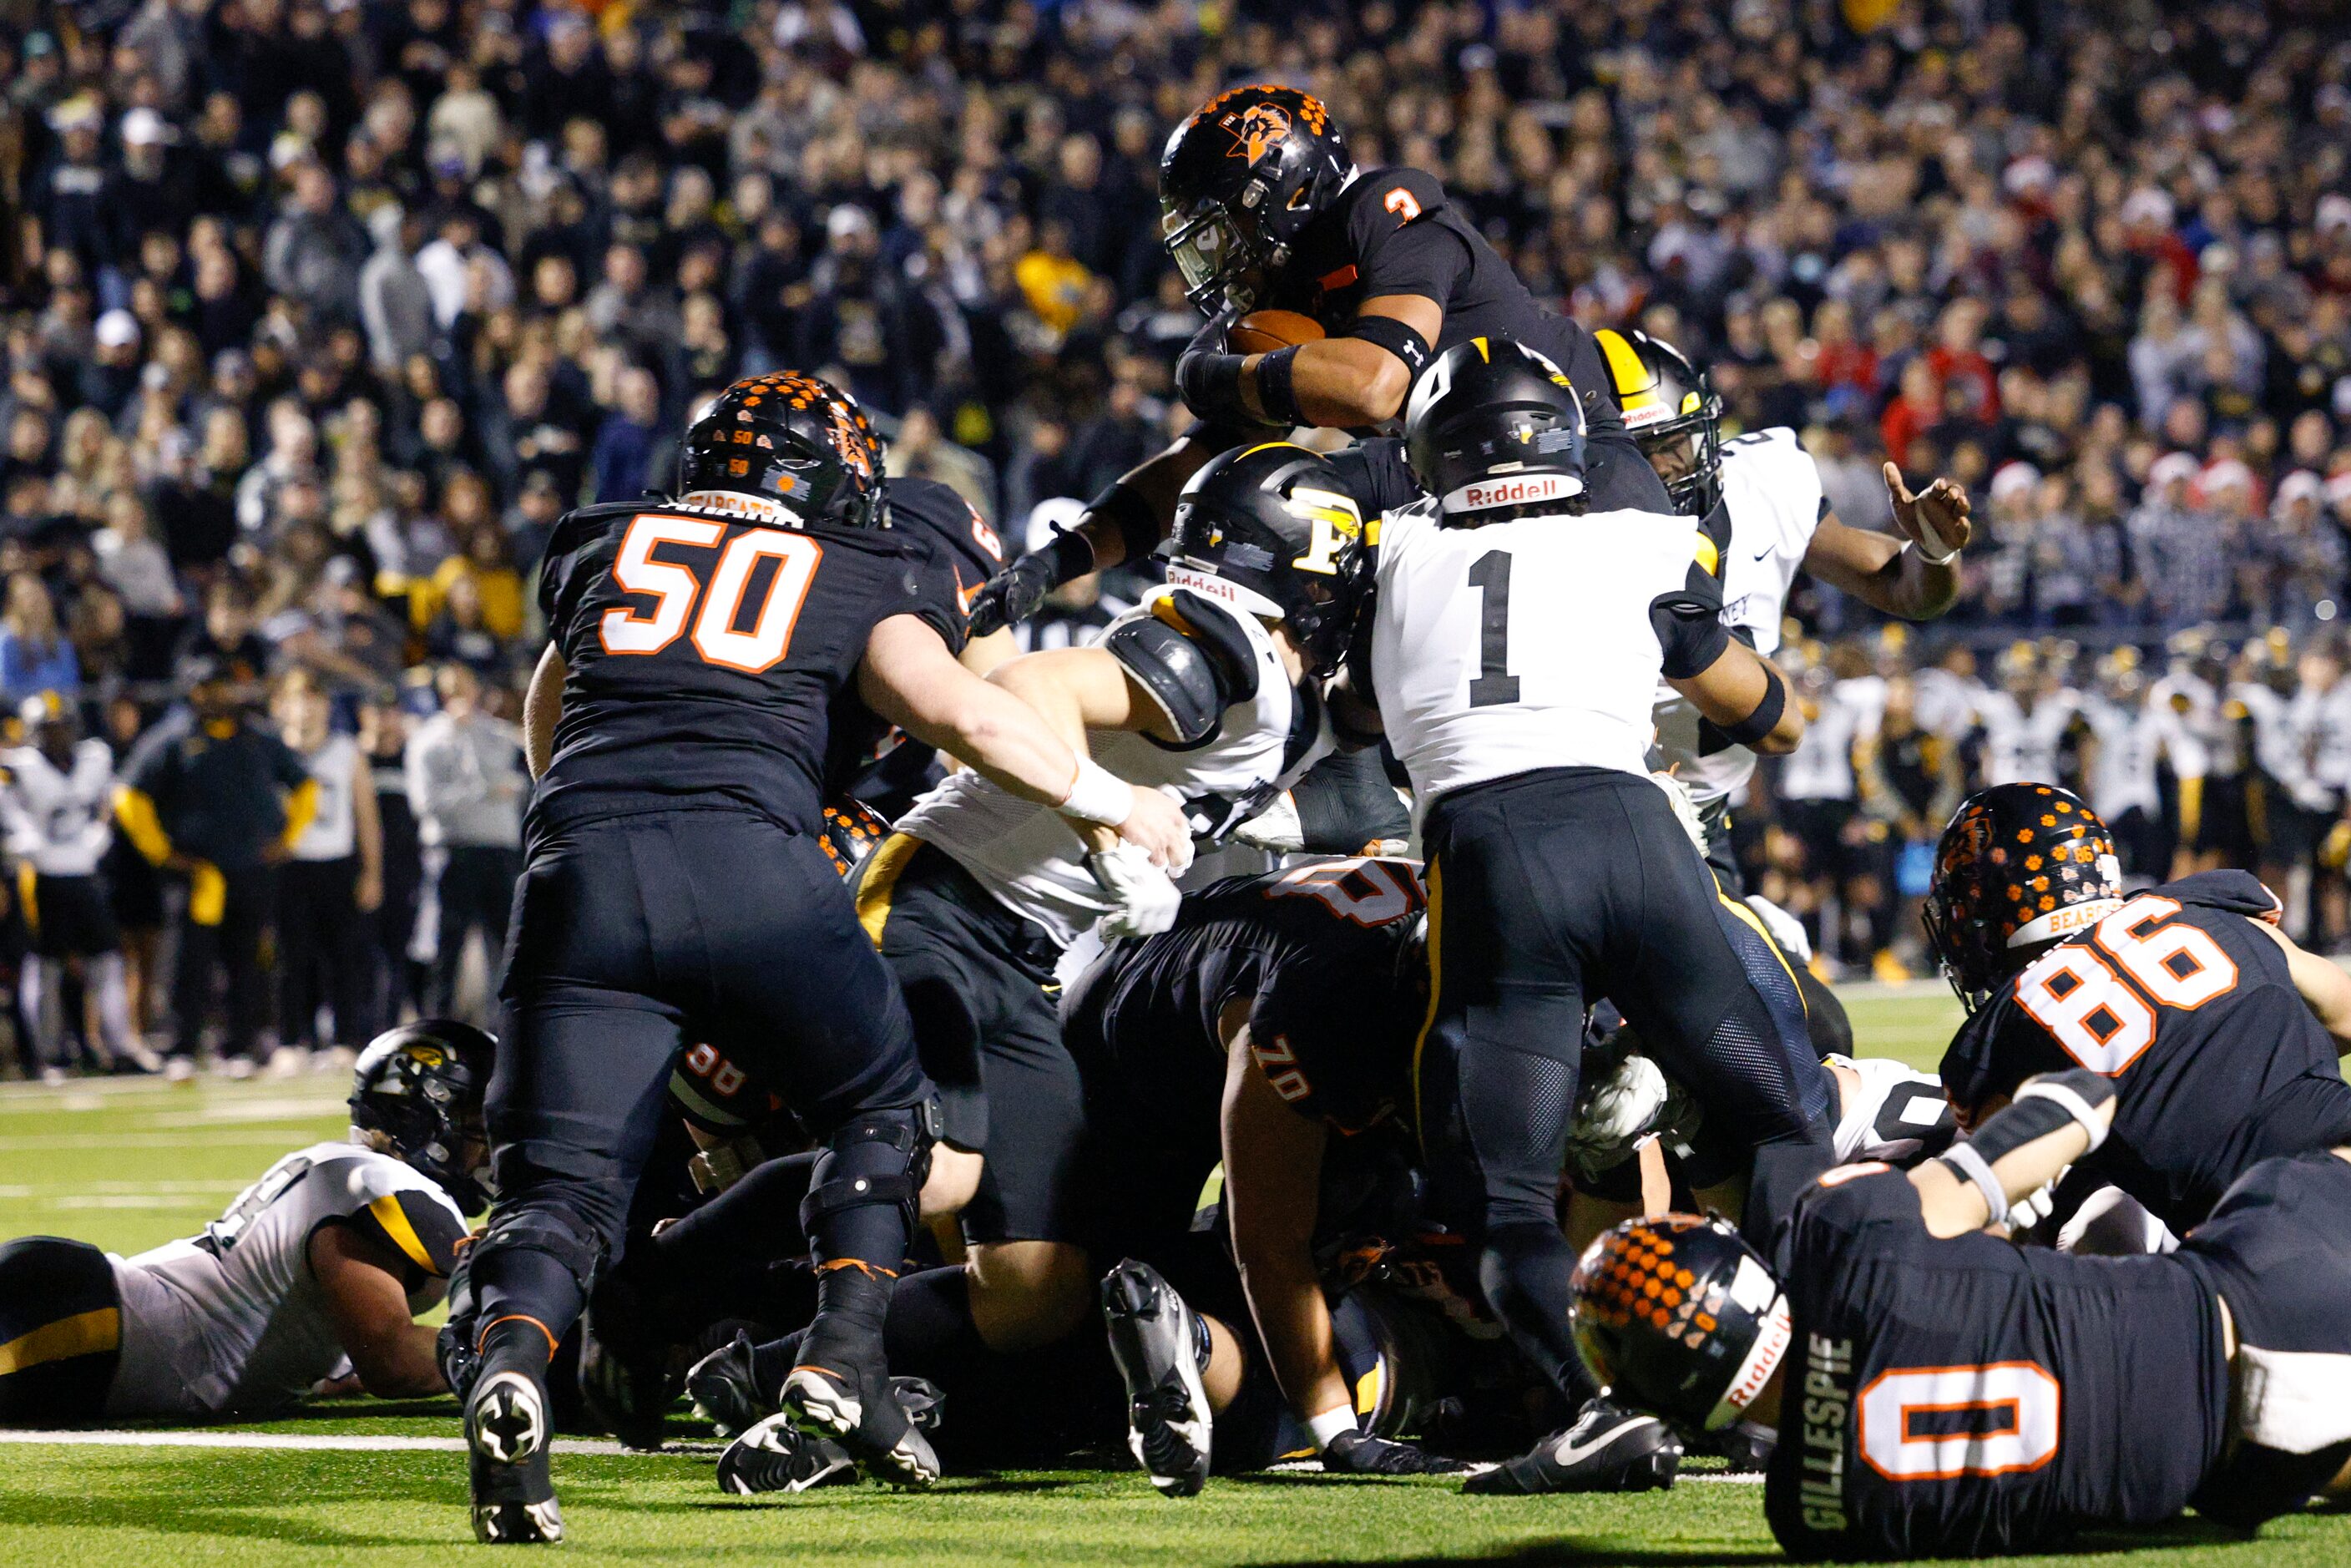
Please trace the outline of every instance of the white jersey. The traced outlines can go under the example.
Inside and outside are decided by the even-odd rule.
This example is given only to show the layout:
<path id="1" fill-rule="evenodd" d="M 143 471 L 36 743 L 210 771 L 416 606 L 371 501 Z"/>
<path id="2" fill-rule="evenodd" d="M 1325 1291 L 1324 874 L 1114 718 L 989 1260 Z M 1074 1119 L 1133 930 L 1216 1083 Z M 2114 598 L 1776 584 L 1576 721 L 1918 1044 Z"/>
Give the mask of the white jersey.
<path id="1" fill-rule="evenodd" d="M 330 862 L 348 858 L 357 852 L 352 780 L 358 756 L 357 741 L 348 734 L 331 734 L 316 751 L 299 755 L 317 787 L 317 805 L 314 816 L 294 845 L 293 859 L 305 862 Z"/>
<path id="2" fill-rule="evenodd" d="M 2087 781 L 2089 804 L 2109 823 L 2136 809 L 2151 818 L 2159 816 L 2161 808 L 2158 774 L 2168 727 L 2164 715 L 2145 702 L 2119 703 L 2100 694 L 2085 695 L 2081 711 L 2097 745 L 2095 758 Z"/>
<path id="3" fill-rule="evenodd" d="M 2351 792 L 2351 679 L 2344 679 L 2324 691 L 2307 691 L 2304 696 L 2309 706 L 2308 725 L 2311 737 L 2313 774 L 2319 786 L 2335 792 L 2338 799 Z"/>
<path id="4" fill-rule="evenodd" d="M 1632 511 L 1537 517 L 1468 528 L 1440 527 L 1431 501 L 1389 514 L 1382 525 L 1373 651 L 1375 691 L 1388 740 L 1415 785 L 1416 823 L 1444 794 L 1477 783 L 1542 768 L 1582 766 L 1645 775 L 1663 654 L 1648 616 L 1653 599 L 1685 588 L 1701 538 L 1697 518 Z"/>
<path id="5" fill-rule="evenodd" d="M 1045 929 L 1065 948 L 1116 906 L 1084 864 L 1084 848 L 1071 824 L 1053 808 L 1023 800 L 975 773 L 959 770 L 914 803 L 895 827 L 948 853 L 1004 905 Z M 1233 801 L 1285 789 L 1333 747 L 1333 738 L 1321 698 L 1311 686 L 1293 688 L 1269 631 L 1255 615 L 1234 615 L 1250 643 L 1259 674 L 1255 695 L 1228 706 L 1217 727 L 1205 744 L 1178 749 L 1140 734 L 1123 731 L 1089 733 L 1090 754 L 1105 769 L 1141 789 L 1157 789 L 1188 803 L 1214 796 Z M 1172 591 L 1163 587 L 1103 632 L 1105 638 L 1128 619 L 1150 616 Z"/>
<path id="6" fill-rule="evenodd" d="M 1844 682 L 1836 682 L 1808 705 L 1806 730 L 1796 750 L 1783 760 L 1776 785 L 1781 798 L 1795 800 L 1852 800 L 1857 799 L 1858 784 L 1855 765 L 1855 747 L 1873 734 L 1870 709 Z"/>
<path id="7" fill-rule="evenodd" d="M 92 737 L 76 744 L 70 771 L 62 771 L 36 747 L 24 746 L 0 755 L 7 779 L 0 789 L 0 824 L 5 824 L 8 852 L 18 862 L 47 877 L 73 877 L 93 875 L 111 842 L 111 800 L 115 780 L 111 750 L 104 741 Z"/>
<path id="8" fill-rule="evenodd" d="M 466 1220 L 442 1189 L 403 1162 L 353 1144 L 322 1143 L 280 1158 L 198 1237 L 172 1242 L 129 1259 L 110 1257 L 122 1311 L 120 1360 L 107 1404 L 108 1415 L 162 1414 L 202 1416 L 281 1409 L 342 1366 L 346 1358 L 309 1264 L 308 1243 L 318 1228 L 336 1218 L 369 1221 L 414 1264 L 422 1282 L 409 1296 L 413 1312 L 436 1301 Z"/>
<path id="9" fill-rule="evenodd" d="M 1769 658 L 1779 647 L 1787 599 L 1826 507 L 1818 465 L 1788 428 L 1776 427 L 1736 437 L 1722 447 L 1722 504 L 1730 528 L 1728 542 L 1721 547 L 1722 621 L 1735 631 L 1744 631 L 1755 650 Z M 1731 745 L 1708 754 L 1700 746 L 1700 716 L 1694 706 L 1662 683 L 1656 694 L 1657 768 L 1673 771 L 1701 810 L 1741 789 L 1754 770 L 1757 755 L 1748 747 Z"/>
<path id="10" fill-rule="evenodd" d="M 2332 797 L 2315 778 L 2312 763 L 2314 743 L 2315 703 L 2306 704 L 2255 681 L 2233 685 L 2230 695 L 2243 708 L 2252 725 L 2252 763 L 2297 805 L 2311 810 L 2329 810 Z"/>
<path id="11" fill-rule="evenodd" d="M 2058 783 L 2061 744 L 2080 715 L 2076 698 L 2068 691 L 2039 696 L 2030 711 L 2006 690 L 1985 691 L 1978 704 L 1978 720 L 1982 735 L 1981 787 L 2015 782 Z"/>
<path id="12" fill-rule="evenodd" d="M 1914 678 L 1914 716 L 1918 726 L 1949 743 L 1958 743 L 1971 731 L 1977 721 L 1978 708 L 1987 690 L 1980 683 L 1938 666 L 1919 671 Z"/>

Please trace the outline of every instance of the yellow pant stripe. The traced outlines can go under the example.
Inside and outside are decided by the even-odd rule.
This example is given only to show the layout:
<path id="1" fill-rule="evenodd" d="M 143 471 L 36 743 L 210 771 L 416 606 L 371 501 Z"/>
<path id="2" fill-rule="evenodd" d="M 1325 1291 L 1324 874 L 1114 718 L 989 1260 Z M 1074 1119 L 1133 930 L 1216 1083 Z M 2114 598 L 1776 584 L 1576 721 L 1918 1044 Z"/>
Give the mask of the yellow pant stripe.
<path id="1" fill-rule="evenodd" d="M 109 1306 L 57 1320 L 0 1345 L 0 1377 L 49 1363 L 118 1349 L 120 1342 L 120 1311 Z"/>
<path id="2" fill-rule="evenodd" d="M 1787 974 L 1805 1015 L 1809 1018 L 1809 1004 L 1789 960 L 1759 916 L 1742 902 L 1718 892 L 1718 897 L 1722 905 L 1756 932 Z"/>
<path id="3" fill-rule="evenodd" d="M 861 926 L 878 949 L 882 944 L 896 882 L 922 841 L 905 833 L 892 833 L 860 870 L 853 901 Z"/>
<path id="4" fill-rule="evenodd" d="M 17 887 L 20 907 L 27 934 L 38 940 L 38 908 L 36 895 L 37 874 L 31 863 L 22 863 L 17 870 Z"/>
<path id="5" fill-rule="evenodd" d="M 1426 956 L 1429 974 L 1429 993 L 1423 1023 L 1415 1043 L 1412 1066 L 1415 1130 L 1426 1148 L 1426 1122 L 1422 1113 L 1421 1076 L 1423 1052 L 1437 1019 L 1441 991 L 1441 944 L 1442 885 L 1439 863 L 1431 857 L 1424 872 L 1427 900 Z"/>

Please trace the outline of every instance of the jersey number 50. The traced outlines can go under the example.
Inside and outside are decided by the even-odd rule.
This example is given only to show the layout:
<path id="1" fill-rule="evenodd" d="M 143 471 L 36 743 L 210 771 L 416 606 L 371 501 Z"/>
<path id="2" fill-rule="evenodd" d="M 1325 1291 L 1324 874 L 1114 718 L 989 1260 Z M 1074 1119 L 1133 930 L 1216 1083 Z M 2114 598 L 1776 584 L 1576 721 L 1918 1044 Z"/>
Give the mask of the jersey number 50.
<path id="1" fill-rule="evenodd" d="M 683 634 L 692 615 L 694 646 L 705 662 L 756 676 L 785 659 L 792 632 L 823 553 L 820 544 L 804 535 L 763 528 L 740 533 L 719 555 L 706 585 L 685 565 L 654 559 L 653 551 L 664 544 L 710 549 L 724 537 L 726 525 L 720 522 L 647 514 L 631 520 L 611 570 L 614 580 L 626 591 L 652 596 L 655 603 L 650 615 L 624 607 L 607 610 L 599 621 L 599 641 L 607 654 L 658 654 Z M 763 560 L 777 562 L 750 628 L 738 629 L 755 571 Z M 693 615 L 697 596 L 702 602 L 698 616 Z"/>
<path id="2" fill-rule="evenodd" d="M 2112 1077 L 2127 1069 L 2154 1041 L 2158 1019 L 2148 1001 L 2180 1010 L 2193 1010 L 2234 988 L 2240 977 L 2235 965 L 2208 933 L 2191 925 L 2164 925 L 2181 907 L 2175 900 L 2151 894 L 2138 896 L 2097 924 L 2092 943 L 2074 943 L 2055 948 L 2027 969 L 2018 981 L 2017 1001 L 2079 1064 Z"/>

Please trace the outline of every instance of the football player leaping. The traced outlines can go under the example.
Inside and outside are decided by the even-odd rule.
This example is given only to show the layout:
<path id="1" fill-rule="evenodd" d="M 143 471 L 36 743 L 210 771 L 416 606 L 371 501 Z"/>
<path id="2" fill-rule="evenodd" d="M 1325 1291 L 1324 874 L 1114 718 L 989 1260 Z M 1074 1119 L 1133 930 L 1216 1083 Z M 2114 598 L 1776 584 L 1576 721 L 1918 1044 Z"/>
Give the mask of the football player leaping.
<path id="1" fill-rule="evenodd" d="M 1179 812 L 1088 761 L 1023 704 L 956 663 L 965 627 L 953 577 L 928 541 L 889 528 L 881 452 L 862 411 L 825 382 L 790 372 L 736 382 L 687 433 L 677 502 L 585 507 L 557 525 L 541 572 L 540 597 L 552 640 L 532 680 L 525 715 L 536 793 L 505 991 L 514 1028 L 488 1106 L 501 1201 L 468 1264 L 473 1308 L 444 1337 L 453 1385 L 464 1389 L 475 1531 L 486 1541 L 549 1541 L 562 1535 L 548 1468 L 547 1363 L 622 1236 L 628 1204 L 662 1120 L 664 1087 L 684 1040 L 706 1040 L 763 1071 L 824 1149 L 805 1207 L 820 1281 L 818 1319 L 784 1392 L 787 1407 L 889 1479 L 922 1485 L 936 1462 L 890 1389 L 880 1329 L 930 1155 L 932 1091 L 915 1058 L 904 1004 L 821 846 L 821 792 L 833 709 L 859 699 L 922 740 L 946 747 L 1015 797 L 1101 825 L 1162 859 L 1189 847 Z"/>
<path id="2" fill-rule="evenodd" d="M 1562 364 L 1583 394 L 1588 437 L 1587 486 L 1599 508 L 1671 509 L 1605 391 L 1610 382 L 1591 333 L 1572 319 L 1548 314 L 1433 176 L 1410 167 L 1360 169 L 1322 100 L 1290 87 L 1252 84 L 1218 94 L 1177 127 L 1167 141 L 1159 172 L 1164 238 L 1196 304 L 1212 317 L 1178 363 L 1178 389 L 1202 425 L 1093 497 L 1078 527 L 998 575 L 973 608 L 975 632 L 1028 618 L 1059 583 L 1148 553 L 1164 535 L 1169 497 L 1209 456 L 1255 431 L 1374 426 L 1401 415 L 1414 382 L 1435 354 L 1479 337 L 1516 339 Z M 1328 336 L 1269 352 L 1228 353 L 1226 329 L 1241 313 L 1270 308 L 1310 316 Z"/>
<path id="3" fill-rule="evenodd" d="M 496 1045 L 486 1034 L 458 1022 L 426 1020 L 380 1035 L 360 1057 L 350 1097 L 351 1139 L 302 1148 L 277 1161 L 200 1234 L 124 1260 L 83 1242 L 51 1237 L 21 1238 L 0 1250 L 0 1426 L 38 1427 L 88 1426 L 104 1417 L 263 1416 L 284 1410 L 325 1379 L 347 1379 L 379 1397 L 439 1394 L 446 1385 L 434 1356 L 434 1332 L 413 1319 L 440 1300 L 471 1215 L 483 1206 L 481 1102 Z"/>
<path id="4" fill-rule="evenodd" d="M 1489 1299 L 1523 1352 L 1574 1401 L 1591 1393 L 1566 1332 L 1567 1281 L 1573 1258 L 1555 1214 L 1588 998 L 1606 994 L 1729 1134 L 1753 1151 L 1749 1219 L 1762 1227 L 1830 1160 L 1829 1083 L 1800 1030 L 1790 1039 L 1718 922 L 1719 890 L 1645 761 L 1660 673 L 1733 739 L 1774 752 L 1792 748 L 1803 727 L 1776 669 L 1729 634 L 1698 521 L 1657 513 L 1584 511 L 1583 402 L 1558 367 L 1522 344 L 1479 339 L 1442 354 L 1416 387 L 1405 436 L 1413 469 L 1432 498 L 1384 519 L 1371 660 L 1375 715 L 1411 775 L 1429 853 L 1431 1016 L 1416 1056 L 1416 1115 L 1440 1212 L 1475 1239 Z M 1473 1484 L 1483 1490 L 1549 1490 L 1619 1484 L 1672 1440 L 1653 1424 L 1592 1408 L 1587 1420 Z"/>

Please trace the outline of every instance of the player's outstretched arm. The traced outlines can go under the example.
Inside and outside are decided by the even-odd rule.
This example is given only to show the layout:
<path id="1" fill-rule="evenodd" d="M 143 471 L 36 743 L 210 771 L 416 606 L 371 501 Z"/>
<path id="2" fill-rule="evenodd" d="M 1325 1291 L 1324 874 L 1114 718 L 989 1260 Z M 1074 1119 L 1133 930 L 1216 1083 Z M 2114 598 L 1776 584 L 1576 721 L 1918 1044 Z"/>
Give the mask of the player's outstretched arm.
<path id="1" fill-rule="evenodd" d="M 2100 1145 L 2112 1124 L 2116 1089 L 2112 1080 L 2089 1069 L 2032 1076 L 2020 1086 L 2012 1102 L 1982 1121 L 1968 1137 L 1910 1173 L 1928 1232 L 1940 1239 L 1962 1235 L 2007 1219 L 2010 1205 L 2046 1185 L 2069 1165 Z"/>
<path id="2" fill-rule="evenodd" d="M 2301 948 L 2288 935 L 2272 922 L 2248 917 L 2252 925 L 2285 950 L 2291 977 L 2299 994 L 2327 1032 L 2345 1049 L 2351 1049 L 2351 976 L 2329 959 Z"/>
<path id="3" fill-rule="evenodd" d="M 1039 651 L 1008 661 L 990 671 L 988 681 L 1027 702 L 1073 748 L 1084 747 L 1087 730 L 1144 732 L 1174 744 L 1180 741 L 1162 711 L 1114 655 L 1100 645 Z"/>
<path id="4" fill-rule="evenodd" d="M 561 716 L 563 686 L 569 668 L 558 646 L 550 642 L 536 665 L 526 692 L 523 713 L 526 763 L 534 779 L 543 777 L 551 762 L 555 730 Z"/>
<path id="5" fill-rule="evenodd" d="M 956 758 L 1014 795 L 1054 808 L 1077 821 L 1099 823 L 1142 848 L 1161 866 L 1181 866 L 1189 860 L 1190 832 L 1177 804 L 1155 791 L 1134 789 L 1084 757 L 1081 727 L 1074 747 L 1021 698 L 962 667 L 936 631 L 914 615 L 896 615 L 881 622 L 871 633 L 859 671 L 860 694 L 874 711 L 922 740 Z"/>
<path id="6" fill-rule="evenodd" d="M 1959 553 L 1972 538 L 1971 507 L 1964 488 L 1946 478 L 1937 478 L 1923 493 L 1911 494 L 1894 464 L 1886 464 L 1885 475 L 1898 535 L 1853 528 L 1831 513 L 1821 518 L 1804 559 L 1804 569 L 1832 586 L 1884 612 L 1917 622 L 1939 617 L 1953 605 L 1960 585 Z"/>
<path id="7" fill-rule="evenodd" d="M 1313 1264 L 1311 1244 L 1327 1127 L 1299 1113 L 1279 1097 L 1254 1059 L 1245 1021 L 1228 1030 L 1228 1068 L 1222 1111 L 1225 1207 L 1244 1291 L 1282 1393 L 1301 1417 L 1311 1420 L 1329 1410 L 1345 1410 L 1353 1426 L 1353 1399 L 1335 1354 L 1333 1324 Z"/>
<path id="8" fill-rule="evenodd" d="M 366 1392 L 379 1397 L 409 1397 L 442 1393 L 447 1386 L 434 1354 L 436 1331 L 413 1322 L 402 1276 L 402 1260 L 383 1242 L 348 1225 L 329 1223 L 319 1228 L 308 1243 L 311 1270 L 319 1283 L 329 1320 Z"/>
<path id="9" fill-rule="evenodd" d="M 1651 618 L 1666 648 L 1664 673 L 1669 684 L 1733 740 L 1769 755 L 1793 752 L 1802 738 L 1806 724 L 1800 706 L 1790 699 L 1785 679 L 1771 662 L 1731 638 L 1710 611 L 1693 621 L 1684 607 L 1668 603 L 1678 596 L 1663 596 L 1652 605 Z"/>

